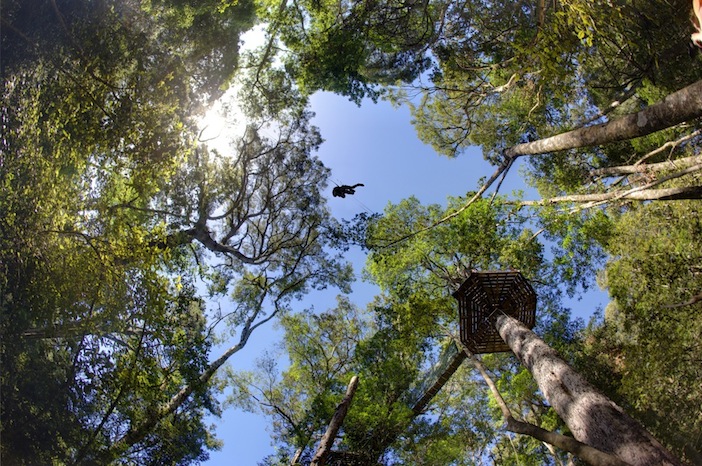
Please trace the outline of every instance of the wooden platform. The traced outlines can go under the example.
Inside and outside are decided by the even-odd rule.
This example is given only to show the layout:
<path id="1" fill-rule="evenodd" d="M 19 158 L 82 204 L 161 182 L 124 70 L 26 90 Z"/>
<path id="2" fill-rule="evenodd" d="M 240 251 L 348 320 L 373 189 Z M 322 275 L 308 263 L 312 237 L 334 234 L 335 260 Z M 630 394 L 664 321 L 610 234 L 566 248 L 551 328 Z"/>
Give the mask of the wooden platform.
<path id="1" fill-rule="evenodd" d="M 472 353 L 477 354 L 511 351 L 495 329 L 494 322 L 496 314 L 502 312 L 515 318 L 531 329 L 535 324 L 536 295 L 533 289 L 526 279 L 517 271 L 493 271 L 481 272 L 473 271 L 453 295 L 459 302 L 459 316 L 460 338 Z"/>

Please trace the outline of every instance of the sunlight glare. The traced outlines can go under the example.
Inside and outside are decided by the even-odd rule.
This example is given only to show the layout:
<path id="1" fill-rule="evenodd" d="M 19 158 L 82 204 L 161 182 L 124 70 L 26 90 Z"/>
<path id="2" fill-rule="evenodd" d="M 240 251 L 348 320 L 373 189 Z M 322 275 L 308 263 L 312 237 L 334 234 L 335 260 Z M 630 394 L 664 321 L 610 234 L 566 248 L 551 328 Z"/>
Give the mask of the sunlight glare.
<path id="1" fill-rule="evenodd" d="M 198 122 L 198 128 L 200 132 L 199 141 L 208 145 L 222 154 L 227 154 L 233 142 L 243 136 L 246 126 L 245 117 L 241 111 L 237 99 L 237 95 L 240 89 L 234 78 L 231 86 L 220 99 L 218 99 Z M 263 45 L 265 41 L 266 24 L 260 24 L 243 34 L 240 39 L 241 46 L 240 51 L 241 55 Z"/>

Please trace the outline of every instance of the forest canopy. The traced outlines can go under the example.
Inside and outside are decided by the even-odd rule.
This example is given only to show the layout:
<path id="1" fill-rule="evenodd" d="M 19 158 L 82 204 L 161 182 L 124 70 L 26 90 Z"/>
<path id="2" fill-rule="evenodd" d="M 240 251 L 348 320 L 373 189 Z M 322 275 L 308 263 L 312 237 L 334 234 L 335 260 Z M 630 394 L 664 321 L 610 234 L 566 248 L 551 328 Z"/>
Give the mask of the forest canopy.
<path id="1" fill-rule="evenodd" d="M 690 2 L 684 0 L 469 2 L 442 0 L 357 1 L 6 0 L 0 13 L 0 69 L 3 80 L 0 122 L 0 342 L 1 459 L 9 464 L 200 464 L 221 444 L 204 418 L 223 414 L 222 401 L 267 416 L 277 453 L 260 460 L 266 465 L 310 464 L 351 378 L 358 376 L 358 388 L 327 459 L 330 464 L 579 464 L 573 453 L 505 428 L 504 405 L 516 419 L 572 439 L 573 435 L 527 370 L 512 353 L 482 355 L 475 366 L 464 363 L 423 410 L 412 410 L 420 386 L 458 331 L 452 293 L 473 271 L 520 270 L 538 296 L 536 333 L 592 384 L 641 424 L 684 464 L 702 463 L 702 360 L 701 180 L 702 54 L 691 43 Z M 388 204 L 384 212 L 334 219 L 325 196 L 331 173 L 315 153 L 323 142 L 308 99 L 318 91 L 335 92 L 364 107 L 382 98 L 410 109 L 418 138 L 446 157 L 464 157 L 477 145 L 496 171 L 442 205 L 424 205 L 415 197 Z M 234 89 L 244 127 L 224 151 L 209 147 L 198 124 L 207 110 Z M 254 371 L 236 371 L 227 364 L 265 326 L 275 321 L 285 333 L 279 353 L 264 355 Z M 571 318 L 566 302 L 596 282 L 609 294 L 610 303 L 588 323 Z M 363 275 L 379 289 L 372 303 L 356 303 L 349 287 L 355 275 L 344 255 L 352 247 L 368 257 Z M 340 292 L 336 305 L 324 310 L 302 309 L 301 298 L 329 286 Z M 538 199 L 500 191 L 501 181 L 520 159 L 520 174 Z M 257 25 L 264 31 L 263 45 L 244 49 L 240 38 Z M 568 144 L 550 146 L 551 136 Z"/>

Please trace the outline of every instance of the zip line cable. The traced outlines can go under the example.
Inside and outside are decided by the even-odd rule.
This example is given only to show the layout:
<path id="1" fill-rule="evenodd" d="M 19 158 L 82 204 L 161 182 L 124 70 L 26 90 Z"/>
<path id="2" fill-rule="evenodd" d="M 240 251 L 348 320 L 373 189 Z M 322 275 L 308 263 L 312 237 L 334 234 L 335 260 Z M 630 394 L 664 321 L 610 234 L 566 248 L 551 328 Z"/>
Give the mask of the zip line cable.
<path id="1" fill-rule="evenodd" d="M 357 203 L 369 213 L 374 215 L 374 212 L 367 206 L 359 200 L 358 199 L 358 198 L 354 196 L 353 200 Z M 339 181 L 337 179 L 333 178 L 330 177 L 330 180 L 338 187 L 340 187 Z"/>
<path id="2" fill-rule="evenodd" d="M 382 249 L 390 247 L 407 240 L 417 235 L 430 230 L 452 219 L 460 214 L 481 197 L 494 182 L 502 175 L 502 178 L 498 184 L 498 190 L 507 173 L 518 156 L 511 156 L 500 165 L 490 178 L 483 185 L 473 197 L 460 208 L 454 212 L 434 222 L 428 226 L 421 228 L 392 241 L 380 247 Z"/>
<path id="3" fill-rule="evenodd" d="M 481 198 L 488 188 L 500 178 L 495 192 L 492 197 L 492 201 L 500 188 L 507 174 L 515 161 L 520 155 L 508 156 L 490 177 L 475 194 L 473 197 L 460 208 L 427 226 L 416 230 L 379 247 L 383 249 L 390 247 L 407 240 L 415 236 L 432 229 L 446 222 L 459 215 L 480 198 Z M 359 200 L 354 198 L 369 214 L 375 213 Z M 338 187 L 339 185 L 336 179 L 330 178 Z"/>

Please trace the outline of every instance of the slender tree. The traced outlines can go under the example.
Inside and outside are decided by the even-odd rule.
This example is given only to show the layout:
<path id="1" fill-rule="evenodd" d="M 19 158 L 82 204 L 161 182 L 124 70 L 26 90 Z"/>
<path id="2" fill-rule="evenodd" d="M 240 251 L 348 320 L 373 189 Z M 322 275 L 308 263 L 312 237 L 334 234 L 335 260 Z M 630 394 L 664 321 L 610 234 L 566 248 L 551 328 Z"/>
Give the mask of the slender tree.
<path id="1" fill-rule="evenodd" d="M 326 431 L 321 440 L 317 450 L 310 463 L 310 466 L 324 466 L 327 462 L 331 449 L 338 433 L 341 428 L 352 401 L 358 385 L 358 376 L 353 376 L 350 381 L 343 399 L 339 404 L 332 418 Z"/>
<path id="2" fill-rule="evenodd" d="M 460 346 L 472 364 L 478 370 L 500 408 L 505 422 L 505 428 L 511 432 L 527 435 L 572 453 L 592 465 L 605 466 L 625 466 L 629 463 L 576 440 L 571 437 L 548 431 L 536 425 L 515 419 L 510 409 L 482 361 L 454 336 L 450 336 L 456 345 Z"/>

